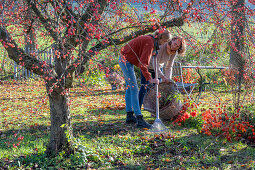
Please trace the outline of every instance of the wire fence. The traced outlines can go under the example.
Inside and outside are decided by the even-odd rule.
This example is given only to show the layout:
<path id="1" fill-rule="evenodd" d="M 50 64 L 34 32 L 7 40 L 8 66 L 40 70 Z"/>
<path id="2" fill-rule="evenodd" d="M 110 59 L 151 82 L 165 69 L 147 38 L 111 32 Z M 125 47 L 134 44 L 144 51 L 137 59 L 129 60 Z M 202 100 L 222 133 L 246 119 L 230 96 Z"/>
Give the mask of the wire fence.
<path id="1" fill-rule="evenodd" d="M 1 64 L 1 71 L 0 78 L 7 77 L 7 78 L 10 77 L 14 78 L 16 80 L 23 80 L 25 79 L 38 77 L 37 75 L 30 71 L 19 65 L 15 62 L 9 59 L 7 53 L 3 53 L 0 57 L 2 59 Z M 42 61 L 46 61 L 49 64 L 54 65 L 54 54 L 53 49 L 49 49 L 45 51 L 42 51 L 38 50 L 34 52 L 31 49 L 30 51 L 26 50 L 27 53 L 34 53 L 36 54 L 36 58 Z"/>

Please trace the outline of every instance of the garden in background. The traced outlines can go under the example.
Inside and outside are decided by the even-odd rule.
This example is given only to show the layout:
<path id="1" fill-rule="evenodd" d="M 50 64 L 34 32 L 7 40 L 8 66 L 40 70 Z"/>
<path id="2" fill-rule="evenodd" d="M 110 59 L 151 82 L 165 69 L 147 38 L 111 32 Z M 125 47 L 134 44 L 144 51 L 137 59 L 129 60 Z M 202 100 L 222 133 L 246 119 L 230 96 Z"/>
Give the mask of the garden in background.
<path id="1" fill-rule="evenodd" d="M 232 1 L 153 1 L 76 1 L 69 2 L 56 0 L 45 1 L 25 0 L 19 4 L 9 0 L 0 5 L 1 16 L 0 21 L 0 143 L 0 169 L 156 169 L 255 169 L 255 104 L 254 17 L 255 5 L 253 1 L 236 0 Z M 148 34 L 168 29 L 173 36 L 183 36 L 187 44 L 187 51 L 184 57 L 177 56 L 176 61 L 181 62 L 183 66 L 223 66 L 229 68 L 220 70 L 199 70 L 204 79 L 202 83 L 197 69 L 182 68 L 184 83 L 198 83 L 189 99 L 184 90 L 178 93 L 183 106 L 179 115 L 170 120 L 161 120 L 168 129 L 165 133 L 154 133 L 125 124 L 126 115 L 125 106 L 125 90 L 123 82 L 119 87 L 112 85 L 111 78 L 121 78 L 122 74 L 118 64 L 118 58 L 121 47 L 137 36 Z M 142 108 L 142 114 L 151 125 L 156 118 Z M 140 70 L 135 67 L 138 82 L 140 86 Z M 175 82 L 180 81 L 180 77 L 172 77 Z"/>

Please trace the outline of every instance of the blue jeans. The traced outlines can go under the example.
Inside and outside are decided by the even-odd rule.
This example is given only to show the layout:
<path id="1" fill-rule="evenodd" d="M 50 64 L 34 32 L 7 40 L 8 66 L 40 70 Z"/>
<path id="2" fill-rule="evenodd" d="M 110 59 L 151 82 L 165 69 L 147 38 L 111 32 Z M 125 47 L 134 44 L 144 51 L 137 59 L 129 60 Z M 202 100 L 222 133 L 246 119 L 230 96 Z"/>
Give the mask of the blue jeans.
<path id="1" fill-rule="evenodd" d="M 147 93 L 149 89 L 148 88 L 149 81 L 146 81 L 146 79 L 143 74 L 141 70 L 140 72 L 141 76 L 141 86 L 139 92 L 139 106 L 141 110 L 141 106 L 142 106 L 145 94 Z M 155 78 L 155 72 L 151 70 L 148 71 L 150 72 L 153 79 Z"/>
<path id="2" fill-rule="evenodd" d="M 124 76 L 125 81 L 126 85 L 126 95 L 125 93 L 126 110 L 127 112 L 131 112 L 134 111 L 135 115 L 141 115 L 141 110 L 139 106 L 138 93 L 138 86 L 134 70 L 134 65 L 124 59 L 120 56 L 119 59 L 119 64 Z"/>
<path id="3" fill-rule="evenodd" d="M 141 86 L 139 92 L 139 106 L 141 110 L 141 106 L 142 106 L 145 94 L 149 91 L 148 85 L 149 83 L 149 81 L 146 81 L 146 79 L 142 73 L 141 71 Z M 150 72 L 153 79 L 155 78 L 155 74 L 154 70 L 149 70 L 149 72 Z M 159 68 L 161 69 L 162 72 L 163 70 L 163 68 Z M 158 79 L 161 80 L 161 78 Z"/>

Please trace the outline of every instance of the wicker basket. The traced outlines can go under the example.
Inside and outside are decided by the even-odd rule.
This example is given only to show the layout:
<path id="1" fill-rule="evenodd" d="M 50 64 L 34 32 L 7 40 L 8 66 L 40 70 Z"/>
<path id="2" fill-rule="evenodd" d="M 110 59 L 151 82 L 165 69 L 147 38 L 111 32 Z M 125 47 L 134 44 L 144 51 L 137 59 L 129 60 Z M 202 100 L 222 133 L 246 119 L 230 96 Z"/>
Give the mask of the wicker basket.
<path id="1" fill-rule="evenodd" d="M 177 92 L 177 88 L 175 84 L 176 83 L 169 82 L 171 83 L 160 83 L 158 87 L 160 96 L 159 101 L 159 115 L 160 119 L 169 120 L 174 118 L 178 115 L 182 113 L 179 112 L 181 111 L 182 105 L 181 101 L 176 97 Z M 156 90 L 155 86 L 154 86 L 150 88 L 150 89 L 146 94 L 144 98 L 143 107 L 144 105 L 144 110 L 151 112 L 153 117 L 155 117 L 156 111 Z"/>

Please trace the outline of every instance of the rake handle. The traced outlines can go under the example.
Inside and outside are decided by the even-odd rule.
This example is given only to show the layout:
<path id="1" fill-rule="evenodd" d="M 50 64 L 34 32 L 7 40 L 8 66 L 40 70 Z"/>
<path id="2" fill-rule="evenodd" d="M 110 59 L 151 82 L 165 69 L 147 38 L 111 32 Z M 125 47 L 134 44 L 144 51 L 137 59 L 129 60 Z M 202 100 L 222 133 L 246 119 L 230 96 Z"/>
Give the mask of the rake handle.
<path id="1" fill-rule="evenodd" d="M 156 119 L 159 119 L 159 93 L 158 90 L 159 92 L 158 88 L 158 84 L 155 84 L 156 92 Z M 158 79 L 158 75 L 157 62 L 157 57 L 155 54 L 154 58 L 155 72 L 155 79 L 157 80 Z"/>

